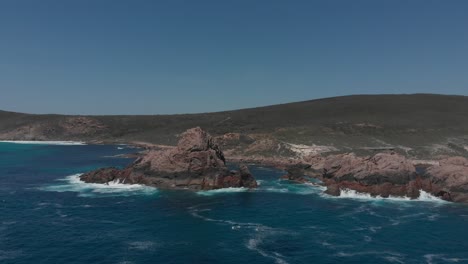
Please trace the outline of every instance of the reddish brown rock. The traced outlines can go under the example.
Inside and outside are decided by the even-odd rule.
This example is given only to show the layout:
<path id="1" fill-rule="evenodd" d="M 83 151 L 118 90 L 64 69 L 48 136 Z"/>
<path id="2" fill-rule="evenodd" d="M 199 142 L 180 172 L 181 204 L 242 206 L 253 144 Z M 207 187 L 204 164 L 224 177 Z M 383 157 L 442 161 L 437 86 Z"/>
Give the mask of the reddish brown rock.
<path id="1" fill-rule="evenodd" d="M 229 171 L 226 165 L 224 156 L 218 145 L 214 143 L 212 137 L 200 128 L 197 127 L 186 131 L 181 136 L 177 146 L 175 147 L 158 150 L 149 150 L 145 155 L 123 170 L 119 170 L 112 168 L 103 169 L 87 173 L 81 176 L 81 179 L 86 182 L 94 182 L 103 183 L 116 180 L 126 183 L 138 183 L 168 189 L 186 189 L 205 190 L 232 187 L 241 187 L 254 188 L 258 185 L 246 166 L 241 166 L 240 171 Z"/>
<path id="2" fill-rule="evenodd" d="M 323 163 L 323 179 L 324 183 L 327 187 L 326 193 L 332 195 L 339 196 L 342 189 L 348 189 L 377 196 L 385 197 L 394 196 L 404 196 L 412 198 L 419 197 L 421 189 L 428 189 L 429 181 L 418 176 L 414 165 L 405 157 L 395 153 L 379 153 L 371 157 L 359 157 L 353 154 L 344 154 L 327 157 Z"/>
<path id="3" fill-rule="evenodd" d="M 327 158 L 324 164 L 324 178 L 332 178 L 336 181 L 353 181 L 368 185 L 372 185 L 385 183 L 400 184 L 406 184 L 413 178 L 416 176 L 416 170 L 413 164 L 403 156 L 395 153 L 379 153 L 371 157 L 358 157 L 353 154 L 347 154 L 332 156 Z"/>
<path id="4" fill-rule="evenodd" d="M 417 174 L 415 168 L 410 161 L 403 156 L 393 153 L 380 153 L 370 157 L 358 157 L 353 154 L 346 154 L 327 157 L 323 163 L 323 179 L 324 183 L 327 187 L 326 193 L 332 195 L 339 196 L 342 189 L 348 189 L 377 196 L 385 197 L 394 196 L 403 196 L 411 198 L 419 198 L 421 190 L 445 200 L 457 202 L 468 202 L 468 159 L 461 157 L 453 157 L 439 161 L 439 164 L 428 167 L 425 173 L 421 175 Z"/>
<path id="5" fill-rule="evenodd" d="M 440 196 L 446 197 L 456 202 L 468 202 L 468 159 L 461 157 L 453 157 L 445 159 L 439 161 L 439 165 L 435 165 L 428 168 L 425 175 L 430 178 L 434 191 Z"/>
<path id="6" fill-rule="evenodd" d="M 306 175 L 306 170 L 310 169 L 311 165 L 296 164 L 295 165 L 289 166 L 286 168 L 287 174 L 281 177 L 282 179 L 297 183 L 303 183 L 310 182 L 310 180 Z"/>

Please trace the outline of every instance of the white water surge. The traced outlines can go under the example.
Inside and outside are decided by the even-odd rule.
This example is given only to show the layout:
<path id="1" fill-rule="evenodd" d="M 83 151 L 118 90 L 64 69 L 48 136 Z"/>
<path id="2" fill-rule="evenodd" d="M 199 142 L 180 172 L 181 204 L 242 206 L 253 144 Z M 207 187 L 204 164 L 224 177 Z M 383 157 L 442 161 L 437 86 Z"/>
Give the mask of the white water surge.
<path id="1" fill-rule="evenodd" d="M 348 189 L 340 189 L 340 196 L 332 196 L 324 194 L 327 198 L 338 198 L 366 200 L 377 200 L 400 201 L 416 201 L 435 202 L 444 203 L 447 202 L 426 192 L 420 189 L 420 194 L 418 198 L 414 199 L 405 196 L 401 197 L 395 196 L 390 196 L 386 198 L 379 196 L 372 196 L 367 193 L 361 193 L 354 190 Z"/>
<path id="2" fill-rule="evenodd" d="M 44 191 L 63 192 L 75 192 L 79 193 L 79 196 L 86 197 L 93 197 L 97 195 L 118 196 L 123 196 L 149 194 L 153 194 L 159 192 L 156 188 L 143 185 L 135 184 L 126 184 L 122 183 L 118 180 L 109 182 L 105 184 L 91 183 L 86 183 L 80 180 L 80 176 L 83 174 L 74 174 L 67 177 L 63 179 L 57 180 L 58 184 L 54 184 L 39 188 Z"/>

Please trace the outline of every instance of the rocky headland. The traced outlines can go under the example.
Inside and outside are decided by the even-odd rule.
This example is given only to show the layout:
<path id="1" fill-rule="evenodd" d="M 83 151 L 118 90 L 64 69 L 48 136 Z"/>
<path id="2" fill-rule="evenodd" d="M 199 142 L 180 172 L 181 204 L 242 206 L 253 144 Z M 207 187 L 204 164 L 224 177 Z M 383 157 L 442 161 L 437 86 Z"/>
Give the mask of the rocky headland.
<path id="1" fill-rule="evenodd" d="M 448 201 L 468 203 L 468 159 L 461 157 L 452 157 L 440 160 L 429 165 L 421 166 L 415 166 L 413 161 L 395 152 L 383 152 L 370 156 L 360 157 L 353 153 L 331 155 L 326 157 L 316 156 L 306 161 L 302 160 L 286 169 L 288 173 L 282 178 L 298 183 L 308 182 L 310 178 L 316 178 L 321 180 L 323 185 L 327 187 L 325 192 L 330 195 L 339 196 L 343 190 L 352 190 L 362 193 L 367 193 L 372 196 L 387 197 L 404 197 L 415 199 L 421 195 L 420 191 L 424 191 L 432 195 Z"/>
<path id="2" fill-rule="evenodd" d="M 315 182 L 312 178 L 319 179 L 329 195 L 338 196 L 345 190 L 353 190 L 359 192 L 381 197 L 404 197 L 415 199 L 419 197 L 423 191 L 448 201 L 468 203 L 468 159 L 461 157 L 452 157 L 430 162 L 420 166 L 417 162 L 393 151 L 384 151 L 368 156 L 360 156 L 354 153 L 333 154 L 326 156 L 319 154 L 310 154 L 299 158 L 244 156 L 234 156 L 229 160 L 241 164 L 247 162 L 279 168 L 288 172 L 281 178 L 298 184 Z M 240 165 L 238 170 L 232 171 L 227 168 L 225 155 L 220 148 L 220 139 L 211 136 L 205 131 L 197 127 L 188 130 L 180 135 L 177 146 L 172 147 L 155 145 L 147 146 L 144 152 L 130 165 L 123 169 L 111 168 L 104 168 L 81 175 L 81 180 L 94 183 L 106 183 L 116 181 L 127 184 L 142 184 L 164 189 L 178 189 L 207 190 L 234 187 L 256 188 L 257 184 L 254 177 L 245 165 Z M 236 135 L 228 138 L 234 146 L 237 139 Z"/>
<path id="3" fill-rule="evenodd" d="M 111 168 L 104 168 L 86 173 L 80 177 L 82 181 L 90 183 L 105 183 L 116 181 L 126 184 L 142 184 L 163 189 L 178 189 L 207 190 L 234 187 L 240 187 L 253 188 L 257 187 L 257 183 L 254 178 L 245 165 L 240 165 L 239 170 L 233 171 L 227 168 L 224 154 L 208 133 L 197 127 L 188 130 L 181 135 L 177 146 L 158 149 L 152 149 L 148 150 L 140 157 L 127 167 L 123 169 Z"/>

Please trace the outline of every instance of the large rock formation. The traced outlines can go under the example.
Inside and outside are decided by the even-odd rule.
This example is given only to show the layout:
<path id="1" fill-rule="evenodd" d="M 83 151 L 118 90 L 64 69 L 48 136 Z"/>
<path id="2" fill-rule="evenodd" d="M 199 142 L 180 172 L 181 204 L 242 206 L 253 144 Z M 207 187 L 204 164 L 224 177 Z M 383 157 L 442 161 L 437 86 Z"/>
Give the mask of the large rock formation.
<path id="1" fill-rule="evenodd" d="M 338 181 L 345 181 L 349 180 L 358 182 L 369 185 L 375 184 L 379 184 L 387 182 L 395 184 L 405 184 L 416 175 L 416 170 L 413 164 L 404 157 L 395 153 L 379 153 L 371 157 L 358 157 L 353 154 L 346 154 L 333 156 L 326 160 L 324 166 L 324 177 L 328 178 L 331 177 Z"/>
<path id="2" fill-rule="evenodd" d="M 439 165 L 434 165 L 428 168 L 425 175 L 430 179 L 434 189 L 433 192 L 450 200 L 457 202 L 463 202 L 468 203 L 468 159 L 461 157 L 453 157 L 445 159 L 439 161 Z"/>
<path id="3" fill-rule="evenodd" d="M 391 196 L 407 196 L 416 199 L 419 195 L 419 189 L 421 184 L 413 184 L 416 182 L 420 183 L 422 179 L 418 177 L 414 165 L 404 157 L 395 153 L 379 153 L 371 157 L 358 157 L 353 154 L 345 154 L 328 157 L 324 162 L 323 173 L 323 179 L 327 187 L 327 193 L 333 195 L 339 195 L 341 189 L 351 189 L 360 192 L 370 193 L 372 195 L 386 197 Z"/>
<path id="4" fill-rule="evenodd" d="M 257 184 L 254 178 L 250 173 L 246 166 L 241 166 L 239 171 L 232 171 L 228 170 L 223 153 L 208 133 L 197 127 L 188 130 L 182 134 L 176 147 L 160 150 L 150 150 L 145 155 L 123 170 L 119 170 L 114 168 L 107 168 L 87 173 L 81 176 L 81 180 L 86 182 L 103 183 L 118 180 L 124 183 L 136 184 L 135 183 L 148 185 L 166 189 L 183 189 L 206 190 L 233 187 L 240 187 L 255 188 Z"/>
<path id="5" fill-rule="evenodd" d="M 391 196 L 403 196 L 411 198 L 419 198 L 421 190 L 445 200 L 459 202 L 468 202 L 468 159 L 460 157 L 454 157 L 439 161 L 438 165 L 431 166 L 423 173 L 417 173 L 416 168 L 410 160 L 401 155 L 393 153 L 379 153 L 370 157 L 359 157 L 354 154 L 340 154 L 318 159 L 310 166 L 313 168 L 321 167 L 323 171 L 321 177 L 324 183 L 327 188 L 326 193 L 332 195 L 339 196 L 342 190 L 348 189 L 363 193 L 368 193 L 374 196 L 388 197 Z"/>

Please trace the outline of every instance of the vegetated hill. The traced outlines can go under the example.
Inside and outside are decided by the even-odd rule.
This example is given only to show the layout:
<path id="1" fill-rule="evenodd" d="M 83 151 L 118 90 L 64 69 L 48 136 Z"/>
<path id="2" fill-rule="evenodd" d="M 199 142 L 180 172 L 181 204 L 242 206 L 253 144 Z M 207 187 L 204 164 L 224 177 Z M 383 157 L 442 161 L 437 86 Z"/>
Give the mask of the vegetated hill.
<path id="1" fill-rule="evenodd" d="M 302 144 L 332 145 L 340 149 L 351 149 L 362 147 L 402 146 L 402 149 L 420 147 L 446 148 L 461 152 L 466 151 L 468 132 L 468 97 L 430 94 L 415 94 L 413 95 L 358 95 L 329 98 L 240 110 L 210 113 L 171 115 L 103 116 L 32 115 L 0 111 L 0 139 L 47 140 L 92 140 L 120 142 L 140 141 L 161 144 L 174 144 L 178 134 L 191 127 L 199 126 L 216 136 L 231 132 L 245 134 L 257 139 L 261 137 L 270 137 L 283 142 Z"/>

